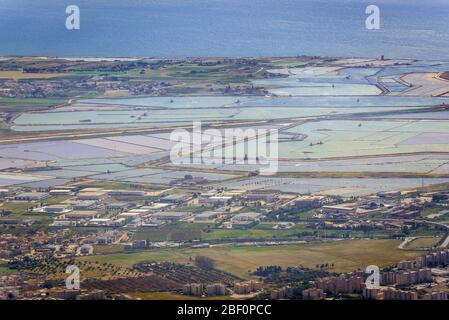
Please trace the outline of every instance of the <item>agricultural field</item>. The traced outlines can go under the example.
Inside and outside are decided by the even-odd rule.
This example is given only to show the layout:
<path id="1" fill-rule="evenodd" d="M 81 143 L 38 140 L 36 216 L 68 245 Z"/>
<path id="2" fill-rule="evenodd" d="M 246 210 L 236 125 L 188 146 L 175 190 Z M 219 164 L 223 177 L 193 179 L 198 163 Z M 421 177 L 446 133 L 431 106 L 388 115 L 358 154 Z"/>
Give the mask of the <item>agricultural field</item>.
<path id="1" fill-rule="evenodd" d="M 0 79 L 10 79 L 14 80 L 33 79 L 47 79 L 65 76 L 61 73 L 26 73 L 19 71 L 0 71 Z"/>
<path id="2" fill-rule="evenodd" d="M 233 300 L 233 298 L 229 296 L 219 296 L 213 297 L 199 298 L 191 296 L 181 295 L 176 293 L 170 292 L 130 292 L 126 294 L 136 299 L 147 300 L 199 300 L 197 299 L 206 300 Z"/>
<path id="3" fill-rule="evenodd" d="M 134 265 L 133 269 L 143 272 L 150 273 L 160 276 L 180 284 L 197 283 L 211 284 L 218 283 L 223 283 L 231 287 L 235 281 L 240 279 L 239 278 L 218 270 L 210 268 L 201 268 L 197 266 L 193 266 L 168 262 L 157 263 L 150 261 Z"/>
<path id="4" fill-rule="evenodd" d="M 202 238 L 203 230 L 208 230 L 208 225 L 203 224 L 183 223 L 173 223 L 154 230 L 142 228 L 133 236 L 135 240 L 162 241 L 182 241 L 197 240 Z"/>
<path id="5" fill-rule="evenodd" d="M 254 226 L 253 228 L 241 230 L 237 229 L 224 229 L 218 228 L 216 224 L 200 223 L 173 223 L 157 229 L 150 229 L 140 228 L 134 235 L 133 239 L 137 240 L 158 241 L 185 241 L 198 240 L 215 243 L 219 242 L 223 243 L 235 241 L 254 241 L 301 240 L 305 241 L 329 238 L 363 238 L 386 239 L 398 234 L 393 231 L 379 230 L 366 232 L 354 230 L 339 230 L 308 228 L 305 223 L 298 223 L 293 227 L 289 229 L 274 229 L 274 224 L 264 223 Z"/>
<path id="6" fill-rule="evenodd" d="M 296 235 L 299 231 L 304 231 L 304 227 L 300 225 L 288 230 L 276 230 L 272 229 L 272 225 L 258 225 L 251 229 L 244 230 L 218 229 L 214 224 L 196 223 L 177 223 L 168 225 L 156 230 L 141 230 L 135 234 L 134 239 L 157 241 L 180 240 L 191 240 L 200 239 L 203 241 L 219 240 L 236 239 L 274 239 L 277 237 L 287 237 Z"/>
<path id="7" fill-rule="evenodd" d="M 170 291 L 181 290 L 182 286 L 181 284 L 165 278 L 153 275 L 149 275 L 145 276 L 136 277 L 128 278 L 122 278 L 106 280 L 92 280 L 90 279 L 82 285 L 89 290 L 103 290 L 109 293 L 119 293 L 128 292 L 131 290 L 135 290 L 139 292 L 147 292 Z"/>
<path id="8" fill-rule="evenodd" d="M 207 231 L 202 235 L 202 240 L 205 241 L 218 240 L 222 240 L 249 239 L 257 239 L 274 240 L 277 238 L 286 238 L 290 237 L 295 238 L 297 233 L 305 230 L 302 226 L 298 226 L 294 228 L 287 230 L 280 230 L 266 229 L 259 225 L 251 229 L 247 230 L 234 230 L 218 229 Z"/>
<path id="9" fill-rule="evenodd" d="M 67 99 L 49 98 L 35 98 L 31 99 L 19 98 L 10 98 L 0 97 L 0 110 L 8 110 L 10 107 L 12 111 L 16 111 L 27 110 L 38 107 L 47 107 L 61 105 L 67 102 Z"/>
<path id="10" fill-rule="evenodd" d="M 143 274 L 122 266 L 114 265 L 107 263 L 99 263 L 95 261 L 80 261 L 76 264 L 80 268 L 80 272 L 84 274 L 83 279 L 94 279 L 109 280 L 119 278 L 134 277 L 141 276 Z M 47 279 L 53 279 L 57 280 L 66 278 L 66 274 L 65 271 L 67 266 L 73 264 L 73 261 L 67 259 L 63 260 L 54 258 L 48 258 L 50 259 L 26 262 L 20 265 L 19 269 L 27 272 L 45 275 Z"/>
<path id="11" fill-rule="evenodd" d="M 241 71 L 231 64 L 218 64 L 214 66 L 200 66 L 192 64 L 177 64 L 154 70 L 150 69 L 134 70 L 126 72 L 123 76 L 135 79 L 150 80 L 174 80 L 178 81 L 199 80 L 218 80 L 231 82 L 245 82 L 247 73 Z"/>

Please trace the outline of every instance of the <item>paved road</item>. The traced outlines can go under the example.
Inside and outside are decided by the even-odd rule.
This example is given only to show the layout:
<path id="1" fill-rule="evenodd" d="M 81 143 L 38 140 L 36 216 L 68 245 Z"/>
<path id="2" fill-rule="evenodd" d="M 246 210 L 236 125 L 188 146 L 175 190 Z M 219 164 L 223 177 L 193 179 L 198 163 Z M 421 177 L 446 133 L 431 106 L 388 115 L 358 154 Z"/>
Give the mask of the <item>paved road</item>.
<path id="1" fill-rule="evenodd" d="M 398 249 L 404 249 L 405 246 L 410 243 L 416 239 L 416 237 L 406 237 L 402 243 L 398 246 Z"/>
<path id="2" fill-rule="evenodd" d="M 439 247 L 442 248 L 446 248 L 449 244 L 449 234 L 448 234 L 445 239 Z"/>
<path id="3" fill-rule="evenodd" d="M 437 227 L 444 230 L 446 233 L 446 237 L 439 247 L 440 248 L 446 248 L 449 244 L 449 225 L 437 222 L 428 221 L 426 220 L 406 219 L 394 219 L 388 218 L 390 219 L 371 219 L 374 220 L 383 221 L 410 222 L 414 223 L 427 225 Z"/>

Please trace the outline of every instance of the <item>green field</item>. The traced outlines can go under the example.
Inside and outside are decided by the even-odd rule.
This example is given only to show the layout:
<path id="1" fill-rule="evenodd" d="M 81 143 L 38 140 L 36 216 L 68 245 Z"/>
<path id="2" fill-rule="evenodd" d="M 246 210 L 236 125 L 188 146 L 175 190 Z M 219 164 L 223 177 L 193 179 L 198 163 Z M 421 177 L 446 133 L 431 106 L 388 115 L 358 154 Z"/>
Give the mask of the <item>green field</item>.
<path id="1" fill-rule="evenodd" d="M 163 241 L 177 240 L 181 241 L 198 240 L 209 242 L 219 241 L 224 242 L 234 240 L 263 240 L 288 239 L 295 240 L 302 239 L 309 240 L 319 238 L 366 238 L 385 239 L 389 238 L 396 233 L 392 231 L 380 230 L 366 232 L 354 230 L 320 229 L 307 228 L 306 223 L 299 223 L 289 229 L 273 229 L 275 223 L 262 223 L 249 229 L 219 229 L 215 224 L 178 222 L 170 224 L 157 229 L 141 228 L 134 236 L 134 240 Z"/>
<path id="2" fill-rule="evenodd" d="M 8 268 L 7 265 L 1 264 L 0 265 L 0 276 L 10 274 L 15 272 L 15 271 Z"/>
<path id="3" fill-rule="evenodd" d="M 67 102 L 67 100 L 65 99 L 49 98 L 45 99 L 39 98 L 10 98 L 0 97 L 0 105 L 17 106 L 50 106 L 62 104 Z"/>
<path id="4" fill-rule="evenodd" d="M 159 241 L 166 241 L 170 240 L 177 241 L 181 241 L 196 240 L 201 239 L 203 230 L 208 228 L 208 224 L 188 223 L 173 223 L 162 227 L 158 229 L 154 229 L 142 228 L 134 235 L 134 239 L 138 240 Z"/>
<path id="5" fill-rule="evenodd" d="M 218 80 L 227 81 L 242 82 L 247 79 L 247 74 L 242 72 L 233 66 L 231 65 L 222 64 L 214 66 L 201 66 L 190 64 L 178 64 L 156 69 L 146 69 L 142 74 L 140 69 L 131 70 L 121 75 L 124 77 L 128 77 L 134 79 L 157 80 L 174 80 L 178 81 L 183 80 Z"/>
<path id="6" fill-rule="evenodd" d="M 273 229 L 274 224 L 260 224 L 251 229 L 242 230 L 236 229 L 214 229 L 208 232 L 203 233 L 202 238 L 203 241 L 206 241 L 222 239 L 269 239 L 284 238 L 293 237 L 297 238 L 296 235 L 299 232 L 306 231 L 304 225 L 297 225 L 290 229 L 283 230 L 279 230 Z"/>
<path id="7" fill-rule="evenodd" d="M 1 210 L 4 210 L 5 212 L 9 212 L 12 214 L 16 214 L 18 215 L 23 214 L 28 212 L 26 211 L 38 205 L 36 203 L 26 202 L 6 202 L 1 206 Z"/>

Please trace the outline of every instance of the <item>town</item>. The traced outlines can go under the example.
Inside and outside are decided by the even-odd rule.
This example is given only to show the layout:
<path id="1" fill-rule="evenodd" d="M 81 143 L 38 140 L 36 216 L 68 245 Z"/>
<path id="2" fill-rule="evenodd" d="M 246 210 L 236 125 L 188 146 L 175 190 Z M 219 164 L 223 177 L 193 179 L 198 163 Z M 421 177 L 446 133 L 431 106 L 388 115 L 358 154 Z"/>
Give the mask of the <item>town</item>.
<path id="1" fill-rule="evenodd" d="M 382 192 L 375 195 L 346 199 L 330 196 L 296 195 L 274 191 L 262 191 L 228 190 L 206 186 L 185 188 L 181 183 L 166 189 L 151 191 L 137 185 L 129 185 L 127 189 L 110 189 L 83 186 L 82 182 L 64 186 L 34 189 L 26 188 L 0 189 L 2 199 L 0 253 L 4 268 L 8 268 L 11 274 L 1 275 L 1 297 L 8 299 L 31 298 L 60 299 L 121 299 L 132 298 L 122 293 L 126 286 L 134 290 L 168 292 L 197 297 L 231 296 L 239 298 L 298 299 L 310 300 L 351 298 L 355 299 L 448 300 L 449 262 L 449 227 L 437 221 L 449 212 L 449 191 Z M 415 253 L 416 258 L 402 261 L 384 267 L 381 271 L 380 288 L 366 288 L 365 282 L 367 275 L 363 269 L 340 274 L 332 270 L 334 266 L 323 261 L 314 267 L 292 266 L 286 269 L 276 265 L 259 266 L 252 274 L 253 280 L 245 280 L 215 268 L 214 260 L 206 256 L 195 255 L 195 251 L 222 246 L 243 247 L 253 245 L 260 247 L 285 246 L 296 243 L 316 243 L 352 239 L 361 237 L 372 239 L 387 237 L 401 240 L 400 249 Z M 166 249 L 191 250 L 193 261 L 187 264 L 165 261 L 140 262 L 126 268 L 94 261 L 116 250 L 132 253 L 157 251 Z M 72 264 L 80 266 L 82 279 L 81 290 L 66 290 L 65 285 L 65 267 Z M 205 239 L 198 231 L 221 233 L 221 237 Z M 271 237 L 251 235 L 261 225 Z M 168 237 L 162 232 L 175 226 L 187 234 L 173 232 Z M 26 207 L 26 213 L 19 218 L 13 212 Z M 238 238 L 234 230 L 249 231 Z M 411 246 L 420 241 L 424 241 L 422 247 Z M 160 233 L 159 239 L 150 237 L 154 233 Z M 414 250 L 422 250 L 421 256 Z"/>
<path id="2" fill-rule="evenodd" d="M 449 127 L 448 123 L 449 62 L 406 59 L 295 56 L 291 57 L 154 59 L 150 58 L 88 58 L 4 57 L 0 62 L 0 298 L 7 300 L 173 300 L 181 299 L 294 300 L 440 300 L 448 299 L 449 191 Z M 373 268 L 378 271 L 379 284 L 370 283 Z"/>

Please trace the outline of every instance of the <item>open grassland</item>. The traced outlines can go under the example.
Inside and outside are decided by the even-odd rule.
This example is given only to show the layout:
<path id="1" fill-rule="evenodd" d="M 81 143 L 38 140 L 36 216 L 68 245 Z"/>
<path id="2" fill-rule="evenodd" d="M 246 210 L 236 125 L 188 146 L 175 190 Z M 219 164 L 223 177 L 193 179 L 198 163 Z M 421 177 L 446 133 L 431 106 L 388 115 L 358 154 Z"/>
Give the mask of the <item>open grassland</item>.
<path id="1" fill-rule="evenodd" d="M 66 74 L 60 73 L 25 73 L 21 71 L 0 71 L 0 79 L 10 79 L 14 80 L 31 79 L 47 79 L 64 76 Z"/>
<path id="2" fill-rule="evenodd" d="M 397 250 L 400 240 L 348 240 L 343 241 L 315 244 L 300 244 L 280 246 L 215 246 L 211 248 L 197 249 L 186 248 L 178 249 L 159 249 L 146 251 L 101 255 L 79 258 L 84 260 L 104 262 L 127 267 L 141 261 L 170 261 L 190 264 L 195 256 L 206 256 L 215 260 L 216 268 L 244 278 L 249 277 L 249 273 L 255 270 L 258 266 L 271 265 L 279 265 L 284 267 L 302 265 L 306 267 L 315 268 L 316 265 L 325 263 L 334 264 L 334 269 L 331 271 L 342 272 L 351 271 L 357 269 L 362 269 L 369 265 L 387 266 L 401 260 L 417 256 L 420 252 Z"/>
<path id="3" fill-rule="evenodd" d="M 420 237 L 422 238 L 418 238 L 409 243 L 405 248 L 408 249 L 417 249 L 430 248 L 436 245 L 441 239 L 441 237 Z"/>
<path id="4" fill-rule="evenodd" d="M 19 216 L 27 214 L 29 210 L 36 206 L 37 204 L 29 202 L 14 202 L 10 201 L 12 202 L 5 202 L 0 208 L 0 210 L 6 213 L 10 216 L 19 217 Z"/>

